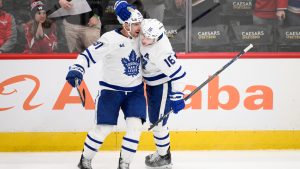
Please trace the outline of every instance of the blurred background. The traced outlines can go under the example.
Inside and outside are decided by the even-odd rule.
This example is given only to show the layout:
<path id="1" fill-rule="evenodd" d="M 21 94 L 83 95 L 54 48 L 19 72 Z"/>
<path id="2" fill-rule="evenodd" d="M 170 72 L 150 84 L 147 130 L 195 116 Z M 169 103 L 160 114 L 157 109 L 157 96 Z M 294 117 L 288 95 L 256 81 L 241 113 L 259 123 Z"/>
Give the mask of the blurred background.
<path id="1" fill-rule="evenodd" d="M 256 47 L 252 51 L 263 52 L 294 52 L 300 51 L 300 5 L 298 0 L 214 0 L 129 0 L 127 1 L 137 7 L 143 14 L 145 18 L 155 18 L 163 22 L 165 26 L 167 34 L 176 52 L 229 52 L 239 51 L 252 42 Z M 8 50 L 0 49 L 4 53 L 46 53 L 53 52 L 57 53 L 80 52 L 72 49 L 68 49 L 68 39 L 66 37 L 64 20 L 75 23 L 77 18 L 66 16 L 50 18 L 51 13 L 57 9 L 58 0 L 42 0 L 44 9 L 47 13 L 46 17 L 50 25 L 54 23 L 55 27 L 49 26 L 43 26 L 46 32 L 50 28 L 56 38 L 50 42 L 55 42 L 51 50 L 35 51 L 37 50 L 28 50 L 32 42 L 28 37 L 26 28 L 26 24 L 34 19 L 32 6 L 33 0 L 3 0 L 3 5 L 2 10 L 8 13 L 14 17 L 16 30 L 14 33 L 14 42 Z M 114 0 L 94 0 L 91 6 L 93 13 L 99 17 L 100 21 L 100 36 L 106 32 L 114 29 L 120 27 L 113 10 Z M 77 17 L 78 22 L 82 23 L 83 17 Z M 0 36 L 2 42 L 7 40 L 4 36 Z M 96 32 L 95 37 L 99 36 Z"/>

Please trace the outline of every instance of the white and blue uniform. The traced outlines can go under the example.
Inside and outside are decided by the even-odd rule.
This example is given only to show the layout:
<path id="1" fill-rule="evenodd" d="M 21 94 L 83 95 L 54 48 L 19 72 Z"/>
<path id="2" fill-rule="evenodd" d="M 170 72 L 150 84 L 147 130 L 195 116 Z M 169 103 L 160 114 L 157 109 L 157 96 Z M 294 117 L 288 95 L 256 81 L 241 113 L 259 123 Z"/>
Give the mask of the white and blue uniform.
<path id="1" fill-rule="evenodd" d="M 167 96 L 172 92 L 178 92 L 176 91 L 182 92 L 184 88 L 183 78 L 185 77 L 186 73 L 178 61 L 170 43 L 166 35 L 162 34 L 156 43 L 148 46 L 144 46 L 140 43 L 140 51 L 142 55 L 142 62 L 143 78 L 146 83 L 148 88 L 152 88 L 156 87 L 156 88 L 160 86 L 164 88 L 160 90 L 165 90 L 169 93 L 163 94 L 165 93 L 159 93 L 166 101 L 162 100 L 162 103 L 169 102 L 169 98 Z M 150 122 L 152 123 L 157 122 L 158 112 L 149 112 L 150 118 Z M 166 114 L 170 109 L 169 107 L 168 110 L 164 111 Z M 162 104 L 160 107 L 164 107 Z M 150 116 L 156 116 L 154 118 Z M 165 105 L 168 106 L 170 105 Z"/>
<path id="2" fill-rule="evenodd" d="M 164 83 L 169 81 L 173 81 L 175 85 L 171 85 L 176 88 L 172 91 L 182 91 L 183 89 L 181 83 L 186 74 L 181 65 L 177 61 L 176 55 L 172 48 L 172 47 L 166 35 L 162 34 L 158 39 L 158 40 L 155 44 L 147 46 L 140 45 L 140 51 L 142 55 L 142 63 L 143 77 L 147 85 L 152 86 L 156 86 Z"/>
<path id="3" fill-rule="evenodd" d="M 73 87 L 76 86 L 76 78 L 82 80 L 83 74 L 88 67 L 101 61 L 101 70 L 102 77 L 99 77 L 99 82 L 100 94 L 96 102 L 97 116 L 97 125 L 91 130 L 88 133 L 84 143 L 84 149 L 78 167 L 82 169 L 92 168 L 91 161 L 103 143 L 105 139 L 117 124 L 120 108 L 123 112 L 125 117 L 126 127 L 126 133 L 123 138 L 118 168 L 128 168 L 138 147 L 143 122 L 146 120 L 146 100 L 144 94 L 144 87 L 142 79 L 141 61 L 141 55 L 139 51 L 139 38 L 127 38 L 136 34 L 132 31 L 139 31 L 140 27 L 138 23 L 142 22 L 143 18 L 142 14 L 137 10 L 129 7 L 126 1 L 117 1 L 114 7 L 117 18 L 124 28 L 104 33 L 98 40 L 79 55 L 75 64 L 71 68 L 66 78 Z M 128 18 L 121 20 L 119 15 L 124 16 L 120 12 L 127 8 Z M 130 27 L 130 31 L 126 30 L 126 23 Z M 125 33 L 128 37 L 124 36 L 121 31 Z"/>
<path id="4" fill-rule="evenodd" d="M 129 39 L 121 34 L 120 30 L 114 30 L 104 34 L 98 40 L 79 55 L 75 63 L 76 65 L 80 65 L 85 69 L 86 69 L 100 61 L 102 62 L 102 77 L 99 77 L 99 84 L 101 87 L 100 96 L 97 103 L 97 124 L 101 124 L 116 125 L 120 108 L 123 110 L 125 117 L 134 117 L 141 118 L 144 122 L 146 118 L 146 107 L 143 87 L 141 67 L 141 58 L 140 56 L 138 38 Z"/>
<path id="5" fill-rule="evenodd" d="M 148 104 L 148 113 L 149 119 L 152 124 L 159 120 L 157 119 L 170 111 L 171 111 L 170 96 L 171 92 L 182 92 L 184 88 L 184 83 L 182 83 L 186 73 L 178 61 L 170 43 L 166 35 L 162 34 L 154 44 L 146 46 L 140 45 L 140 51 L 142 55 L 142 63 L 143 77 L 146 84 L 146 88 Z M 164 155 L 169 147 L 170 141 L 169 132 L 166 125 L 168 118 L 165 118 L 159 125 L 153 129 L 154 136 L 157 149 L 160 155 Z"/>

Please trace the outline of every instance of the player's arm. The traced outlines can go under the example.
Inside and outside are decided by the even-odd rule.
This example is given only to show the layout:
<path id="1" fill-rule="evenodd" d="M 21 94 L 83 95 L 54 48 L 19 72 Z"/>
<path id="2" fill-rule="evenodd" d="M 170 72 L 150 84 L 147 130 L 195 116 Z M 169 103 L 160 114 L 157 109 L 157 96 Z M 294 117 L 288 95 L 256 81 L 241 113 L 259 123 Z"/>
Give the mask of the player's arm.
<path id="1" fill-rule="evenodd" d="M 175 53 L 166 53 L 159 55 L 159 56 L 156 62 L 156 64 L 161 71 L 171 79 L 172 91 L 170 95 L 169 95 L 171 102 L 171 106 L 175 114 L 176 113 L 177 113 L 185 107 L 185 104 L 183 96 L 184 96 L 183 92 L 185 85 L 184 78 L 186 75 L 186 73 L 184 69 L 178 61 L 176 56 Z"/>
<path id="2" fill-rule="evenodd" d="M 106 56 L 110 51 L 110 46 L 108 41 L 106 37 L 103 37 L 104 35 L 103 36 L 96 41 L 96 42 L 89 46 L 89 47 L 79 54 L 75 62 L 75 64 L 79 64 L 80 65 L 86 69 L 90 67 L 98 62 Z"/>
<path id="3" fill-rule="evenodd" d="M 86 70 L 87 69 L 98 62 L 110 52 L 110 46 L 105 36 L 102 36 L 100 39 L 90 46 L 77 56 L 77 58 L 73 65 L 69 66 L 69 71 L 67 75 L 66 79 L 72 87 L 76 87 L 75 84 L 75 80 L 78 79 L 79 86 L 83 78 L 83 76 Z"/>
<path id="4" fill-rule="evenodd" d="M 155 62 L 157 63 L 155 63 L 160 70 L 171 79 L 172 79 L 172 89 L 175 91 L 183 91 L 184 87 L 184 83 L 183 80 L 186 74 L 185 70 L 177 59 L 176 54 L 172 52 L 168 53 L 161 53 L 157 55 L 159 56 Z"/>

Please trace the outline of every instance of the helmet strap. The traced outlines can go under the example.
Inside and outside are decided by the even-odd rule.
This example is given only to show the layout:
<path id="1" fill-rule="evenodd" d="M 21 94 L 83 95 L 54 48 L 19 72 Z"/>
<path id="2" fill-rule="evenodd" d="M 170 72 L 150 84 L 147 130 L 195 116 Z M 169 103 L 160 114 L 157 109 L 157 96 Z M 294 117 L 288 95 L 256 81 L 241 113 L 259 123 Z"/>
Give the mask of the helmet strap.
<path id="1" fill-rule="evenodd" d="M 129 26 L 129 30 L 126 29 L 125 24 L 124 22 L 123 27 L 125 31 L 126 31 L 128 36 L 130 36 L 127 38 L 133 39 L 133 36 L 131 34 L 131 23 L 127 23 Z"/>

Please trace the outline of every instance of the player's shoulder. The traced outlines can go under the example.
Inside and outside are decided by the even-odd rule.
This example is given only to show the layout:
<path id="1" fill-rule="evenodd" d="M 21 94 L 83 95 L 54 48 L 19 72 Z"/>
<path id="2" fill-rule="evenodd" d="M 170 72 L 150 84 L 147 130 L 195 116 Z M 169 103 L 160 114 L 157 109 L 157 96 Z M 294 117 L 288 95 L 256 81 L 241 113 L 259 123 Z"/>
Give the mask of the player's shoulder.
<path id="1" fill-rule="evenodd" d="M 161 38 L 161 39 L 157 41 L 159 42 L 160 40 L 161 43 L 166 44 L 170 44 L 170 41 L 167 35 L 164 33 Z"/>
<path id="2" fill-rule="evenodd" d="M 101 37 L 109 42 L 113 43 L 117 41 L 121 41 L 125 38 L 124 37 L 118 30 L 112 30 L 110 31 L 109 31 L 103 34 Z"/>
<path id="3" fill-rule="evenodd" d="M 123 36 L 120 31 L 120 29 L 115 29 L 110 31 L 109 31 L 103 34 L 102 36 Z"/>
<path id="4" fill-rule="evenodd" d="M 158 49 L 167 50 L 173 50 L 172 46 L 167 36 L 165 35 L 167 34 L 163 34 L 163 37 L 156 42 L 156 45 Z"/>
<path id="5" fill-rule="evenodd" d="M 105 39 L 115 36 L 115 34 L 114 30 L 106 32 L 100 37 L 107 38 Z"/>

